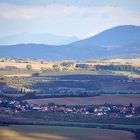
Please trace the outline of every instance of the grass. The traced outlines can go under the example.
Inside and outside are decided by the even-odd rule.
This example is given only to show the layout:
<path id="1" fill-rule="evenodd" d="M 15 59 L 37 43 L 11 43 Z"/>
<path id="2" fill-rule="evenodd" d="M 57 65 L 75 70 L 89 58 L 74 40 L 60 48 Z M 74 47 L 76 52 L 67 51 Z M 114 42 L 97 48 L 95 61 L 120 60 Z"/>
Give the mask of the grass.
<path id="1" fill-rule="evenodd" d="M 94 123 L 96 122 L 92 123 L 92 121 L 90 124 L 85 122 L 74 122 L 60 121 L 49 121 L 48 124 L 54 125 L 52 124 L 60 126 L 59 125 L 67 126 L 69 125 L 80 126 L 89 126 L 90 125 L 94 127 L 95 125 L 95 127 L 100 126 L 101 126 L 101 128 L 105 126 L 111 125 L 112 126 L 115 128 L 123 128 L 121 129 L 126 128 L 130 129 L 128 128 L 133 129 L 140 129 L 140 125 L 135 125 L 121 124 L 116 124 L 110 123 L 112 124 L 106 123 Z"/>
<path id="2" fill-rule="evenodd" d="M 113 58 L 115 59 L 106 60 L 105 62 L 111 63 L 112 62 L 118 64 L 116 63 L 123 64 L 127 64 L 125 63 L 130 64 L 133 66 L 139 67 L 140 65 L 140 57 L 136 57 L 134 58 L 115 58 L 117 59 Z"/>
<path id="3" fill-rule="evenodd" d="M 0 127 L 0 134 L 1 140 L 41 140 L 117 140 L 121 139 L 128 140 L 136 140 L 135 136 L 136 135 L 130 132 L 119 130 L 112 130 L 96 128 L 87 128 L 69 127 L 51 126 L 38 126 L 40 125 L 34 126 L 26 125 L 18 126 L 14 125 L 16 126 L 2 127 Z"/>
<path id="4" fill-rule="evenodd" d="M 75 84 L 80 84 L 79 88 L 83 88 L 81 79 L 77 80 L 77 75 L 87 75 L 87 77 L 85 76 L 84 82 L 88 84 L 88 80 L 92 81 L 93 80 L 88 77 L 92 76 L 95 81 L 94 77 L 103 75 L 103 78 L 105 75 L 107 79 L 108 76 L 113 76 L 120 77 L 120 75 L 129 75 L 130 77 L 131 73 L 129 72 L 117 71 L 110 72 L 112 71 L 92 71 L 84 70 L 82 71 L 73 71 L 61 72 L 63 71 L 55 72 L 50 72 L 40 73 L 41 77 L 16 77 L 18 78 L 12 77 L 7 77 L 3 79 L 5 80 L 0 80 L 0 82 L 5 82 L 7 87 L 10 87 L 17 90 L 17 91 L 21 91 L 21 89 L 23 89 L 27 92 L 32 91 L 40 92 L 40 91 L 44 94 L 45 94 L 46 88 L 47 85 L 51 85 L 50 86 L 49 88 L 53 88 L 53 84 L 50 83 L 52 83 L 56 84 L 56 88 L 59 88 L 57 87 L 57 83 L 58 83 L 60 87 L 64 85 L 69 82 L 71 85 L 71 88 L 73 88 L 72 83 L 74 82 L 78 82 Z M 132 84 L 129 82 L 125 83 L 123 82 L 119 82 L 115 81 L 115 83 L 111 82 L 105 81 L 100 80 L 99 83 L 93 82 L 92 85 L 95 86 L 95 89 L 93 88 L 94 89 L 93 92 L 104 93 L 108 94 L 125 93 L 132 94 L 130 93 L 136 94 L 134 93 L 139 93 L 140 91 L 138 83 L 132 83 Z M 13 71 L 5 70 L 0 70 L 0 77 L 6 75 L 12 75 L 10 74 L 17 75 L 27 74 L 31 74 L 36 71 L 18 70 L 11 70 Z M 49 75 L 54 75 L 60 77 L 63 75 L 66 76 L 73 75 L 75 79 L 72 80 L 72 81 L 68 79 L 65 77 L 64 79 L 56 80 L 47 80 L 47 77 L 45 76 L 51 76 Z M 10 95 L 13 96 L 23 96 L 21 95 L 13 94 L 15 95 Z M 38 94 L 37 96 L 45 96 L 41 94 L 41 95 Z M 47 84 L 46 85 L 46 86 L 43 85 Z M 96 89 L 97 87 L 97 90 L 94 90 Z"/>
<path id="5" fill-rule="evenodd" d="M 71 75 L 84 74 L 88 74 L 89 76 L 89 74 L 93 75 L 91 74 L 96 75 L 101 75 L 103 74 L 106 75 L 104 74 L 108 75 L 112 75 L 116 74 L 115 75 L 119 74 L 119 72 L 121 73 L 123 71 L 118 71 L 117 73 L 117 71 L 113 71 L 113 74 L 112 71 L 98 71 L 82 70 L 74 70 L 72 71 L 55 71 L 41 72 L 40 75 L 43 76 L 55 76 L 53 75 L 57 76 L 66 75 Z M 35 70 L 20 70 L 22 69 L 18 70 L 18 69 L 16 70 L 0 70 L 0 76 L 8 75 L 12 75 L 13 73 L 13 75 L 18 74 L 32 74 L 34 72 L 39 72 Z M 124 73 L 128 74 L 125 72 L 124 72 Z"/>
<path id="6" fill-rule="evenodd" d="M 83 71 L 62 71 L 54 72 L 56 71 L 52 72 L 54 71 L 50 72 L 52 71 L 48 72 L 45 72 L 41 73 L 41 76 L 50 76 L 51 74 L 51 76 L 55 75 L 59 76 L 64 75 L 72 75 L 76 74 L 74 75 L 81 74 L 95 74 L 95 75 L 100 73 L 96 71 L 92 71 L 84 70 L 86 71 L 81 70 Z"/>
<path id="7" fill-rule="evenodd" d="M 0 70 L 0 77 L 3 76 L 7 75 L 11 75 L 14 74 L 12 75 L 17 74 L 31 74 L 36 71 L 28 70 Z"/>
<path id="8" fill-rule="evenodd" d="M 130 77 L 132 77 L 139 75 L 134 73 L 135 72 L 125 71 L 112 71 L 113 74 L 118 75 L 122 75 Z"/>

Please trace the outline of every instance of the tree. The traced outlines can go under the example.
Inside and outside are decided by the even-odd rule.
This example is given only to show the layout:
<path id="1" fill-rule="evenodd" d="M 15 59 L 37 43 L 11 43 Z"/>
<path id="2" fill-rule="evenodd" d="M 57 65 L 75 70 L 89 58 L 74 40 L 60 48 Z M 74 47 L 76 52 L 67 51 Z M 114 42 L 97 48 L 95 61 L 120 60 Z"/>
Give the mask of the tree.
<path id="1" fill-rule="evenodd" d="M 29 70 L 33 69 L 32 68 L 32 65 L 26 65 L 26 69 Z"/>
<path id="2" fill-rule="evenodd" d="M 60 69 L 58 65 L 55 64 L 52 66 L 54 71 L 60 71 Z"/>
<path id="3" fill-rule="evenodd" d="M 55 64 L 51 67 L 55 68 L 59 68 L 60 67 L 56 64 Z"/>
<path id="4" fill-rule="evenodd" d="M 68 61 L 70 62 L 62 62 L 60 65 L 64 67 L 70 67 L 74 66 L 74 62 Z"/>

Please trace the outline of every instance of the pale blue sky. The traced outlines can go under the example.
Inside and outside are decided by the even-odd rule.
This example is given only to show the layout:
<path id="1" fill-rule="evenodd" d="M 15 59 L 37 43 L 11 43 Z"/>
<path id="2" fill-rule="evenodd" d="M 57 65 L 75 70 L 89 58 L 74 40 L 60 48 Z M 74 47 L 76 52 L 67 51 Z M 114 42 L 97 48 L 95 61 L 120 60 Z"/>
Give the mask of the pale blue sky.
<path id="1" fill-rule="evenodd" d="M 49 33 L 58 35 L 71 36 L 76 36 L 82 38 L 88 37 L 96 34 L 106 29 L 119 25 L 131 24 L 136 25 L 140 25 L 140 0 L 0 0 L 0 36 L 15 34 L 26 33 L 24 32 L 31 33 L 40 34 L 45 33 Z"/>

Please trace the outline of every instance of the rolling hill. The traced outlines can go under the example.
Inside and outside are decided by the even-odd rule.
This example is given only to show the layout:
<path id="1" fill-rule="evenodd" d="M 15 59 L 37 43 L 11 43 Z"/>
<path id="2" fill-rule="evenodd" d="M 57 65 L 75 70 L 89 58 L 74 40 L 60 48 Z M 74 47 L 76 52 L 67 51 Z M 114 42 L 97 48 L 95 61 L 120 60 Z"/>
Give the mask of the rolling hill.
<path id="1" fill-rule="evenodd" d="M 28 58 L 44 59 L 51 60 L 64 60 L 68 59 L 73 60 L 73 59 L 78 60 L 92 59 L 103 58 L 118 56 L 123 56 L 127 55 L 128 56 L 140 54 L 140 26 L 128 25 L 124 25 L 122 26 L 118 26 L 104 31 L 92 37 L 82 40 L 78 41 L 65 45 L 58 46 L 41 44 L 27 44 L 7 45 L 1 45 L 0 48 L 0 57 L 9 57 Z"/>
<path id="2" fill-rule="evenodd" d="M 62 45 L 70 43 L 81 39 L 78 38 L 73 36 L 69 37 L 56 35 L 50 34 L 32 34 L 26 33 L 22 33 L 20 34 L 11 35 L 5 36 L 1 36 L 0 39 L 0 44 L 5 45 L 11 45 L 24 43 L 28 44 L 26 43 L 42 44 L 57 45 Z"/>

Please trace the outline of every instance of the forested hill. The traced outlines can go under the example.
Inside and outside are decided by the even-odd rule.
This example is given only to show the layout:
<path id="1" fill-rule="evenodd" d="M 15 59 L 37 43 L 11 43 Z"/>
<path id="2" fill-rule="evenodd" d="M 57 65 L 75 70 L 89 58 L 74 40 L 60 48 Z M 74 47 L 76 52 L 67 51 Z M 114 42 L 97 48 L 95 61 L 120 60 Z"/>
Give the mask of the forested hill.
<path id="1" fill-rule="evenodd" d="M 92 37 L 82 40 L 69 44 L 60 46 L 56 46 L 40 44 L 27 44 L 7 45 L 1 45 L 0 48 L 0 57 L 9 57 L 28 58 L 44 59 L 51 60 L 66 60 L 71 59 L 80 60 L 89 59 L 102 58 L 126 55 L 128 56 L 131 55 L 135 55 L 140 54 L 140 26 L 128 25 L 124 25 L 122 26 L 118 26 L 104 31 Z"/>

